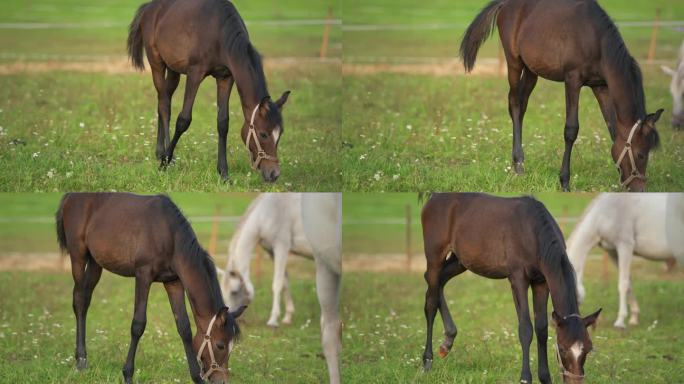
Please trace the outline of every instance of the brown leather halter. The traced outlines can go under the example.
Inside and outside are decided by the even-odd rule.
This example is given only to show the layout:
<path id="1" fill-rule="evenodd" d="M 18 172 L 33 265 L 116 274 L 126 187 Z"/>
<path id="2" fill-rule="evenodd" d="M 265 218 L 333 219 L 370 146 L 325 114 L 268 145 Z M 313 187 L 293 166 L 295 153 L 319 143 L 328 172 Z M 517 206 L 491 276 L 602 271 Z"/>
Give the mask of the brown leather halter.
<path id="1" fill-rule="evenodd" d="M 584 380 L 584 374 L 578 375 L 573 373 L 566 369 L 562 361 L 559 350 L 558 344 L 556 342 L 555 347 L 556 357 L 559 365 L 559 369 L 561 376 L 566 376 L 573 379 L 579 379 Z M 576 317 L 581 319 L 580 315 L 574 313 L 567 316 L 563 317 L 563 321 L 564 320 L 570 317 Z"/>
<path id="2" fill-rule="evenodd" d="M 212 345 L 210 336 L 213 325 L 217 317 L 218 313 L 213 316 L 209 324 L 202 343 L 199 349 L 196 357 L 200 368 L 200 375 L 203 380 L 207 380 L 211 374 L 217 371 L 227 373 L 227 369 L 219 366 L 215 359 Z M 205 373 L 204 371 L 203 364 L 201 358 L 203 351 L 205 347 L 208 347 L 208 350 L 211 361 L 210 363 L 210 367 Z"/>
<path id="3" fill-rule="evenodd" d="M 621 187 L 626 188 L 634 179 L 638 179 L 647 180 L 646 176 L 642 175 L 637 169 L 633 152 L 631 142 L 635 133 L 637 129 L 641 124 L 641 120 L 638 120 L 632 128 L 630 132 L 627 140 L 622 151 L 615 164 L 621 176 L 622 172 L 620 166 L 626 155 L 628 155 L 632 169 L 631 173 L 628 178 L 621 182 Z"/>
<path id="4" fill-rule="evenodd" d="M 261 146 L 255 129 L 254 122 L 256 114 L 260 106 L 261 105 L 257 104 L 252 113 L 247 137 L 245 141 L 246 148 L 248 152 L 250 159 L 251 166 L 254 170 L 258 169 L 260 163 L 262 159 L 270 160 L 278 163 L 277 157 L 269 155 L 263 150 Z M 255 144 L 257 151 L 256 159 L 252 162 L 251 152 L 249 147 L 250 141 L 253 136 Z"/>

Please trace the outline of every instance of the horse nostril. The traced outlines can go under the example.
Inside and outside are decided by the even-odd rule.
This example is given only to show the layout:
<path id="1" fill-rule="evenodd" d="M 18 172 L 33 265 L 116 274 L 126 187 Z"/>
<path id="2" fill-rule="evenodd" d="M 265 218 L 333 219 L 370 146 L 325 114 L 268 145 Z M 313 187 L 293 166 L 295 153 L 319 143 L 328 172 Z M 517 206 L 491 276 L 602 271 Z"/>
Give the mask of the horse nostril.
<path id="1" fill-rule="evenodd" d="M 276 181 L 280 174 L 279 170 L 277 169 L 275 169 L 270 172 L 270 178 L 272 181 Z"/>

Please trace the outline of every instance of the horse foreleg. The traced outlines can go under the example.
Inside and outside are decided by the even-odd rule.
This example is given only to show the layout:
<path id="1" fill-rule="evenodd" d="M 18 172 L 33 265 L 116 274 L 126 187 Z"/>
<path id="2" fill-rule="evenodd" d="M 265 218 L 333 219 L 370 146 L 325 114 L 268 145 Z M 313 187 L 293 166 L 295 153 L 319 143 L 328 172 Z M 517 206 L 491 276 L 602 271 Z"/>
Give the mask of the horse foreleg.
<path id="1" fill-rule="evenodd" d="M 520 383 L 532 383 L 532 378 L 529 361 L 529 352 L 533 334 L 532 325 L 529 312 L 528 300 L 528 296 L 527 292 L 529 287 L 529 282 L 523 277 L 518 278 L 512 277 L 510 279 L 512 291 L 519 322 L 518 331 L 519 339 L 522 350 L 522 368 L 520 378 Z"/>
<path id="2" fill-rule="evenodd" d="M 196 70 L 188 72 L 184 97 L 182 109 L 178 116 L 174 135 L 168 148 L 167 148 L 165 157 L 162 161 L 162 166 L 168 165 L 172 161 L 175 148 L 181 136 L 190 126 L 192 119 L 192 109 L 198 89 L 204 77 L 204 73 Z"/>
<path id="3" fill-rule="evenodd" d="M 628 293 L 630 286 L 630 269 L 633 256 L 633 250 L 632 245 L 622 244 L 617 247 L 619 276 L 618 288 L 619 296 L 619 309 L 617 318 L 614 324 L 615 327 L 621 328 L 625 328 L 625 319 L 628 313 L 627 300 Z"/>
<path id="4" fill-rule="evenodd" d="M 292 323 L 292 317 L 295 311 L 294 303 L 289 285 L 289 278 L 286 270 L 285 275 L 285 279 L 283 288 L 283 292 L 285 303 L 285 315 L 282 320 L 282 324 L 288 324 L 288 325 Z"/>
<path id="5" fill-rule="evenodd" d="M 146 309 L 149 291 L 152 280 L 148 274 L 144 272 L 140 272 L 136 275 L 135 292 L 135 299 L 134 314 L 131 326 L 131 341 L 126 361 L 122 370 L 125 383 L 130 384 L 134 373 L 134 361 L 138 343 L 145 330 L 146 324 Z"/>
<path id="6" fill-rule="evenodd" d="M 607 86 L 599 86 L 591 88 L 597 100 L 605 122 L 609 131 L 610 136 L 612 141 L 615 141 L 616 135 L 616 115 L 610 97 L 609 90 Z"/>
<path id="7" fill-rule="evenodd" d="M 535 319 L 535 328 L 538 351 L 538 376 L 541 383 L 551 383 L 551 378 L 548 365 L 547 350 L 548 328 L 547 301 L 548 303 L 549 290 L 546 282 L 532 285 L 533 301 L 533 307 Z"/>
<path id="8" fill-rule="evenodd" d="M 229 100 L 232 87 L 234 83 L 234 79 L 231 76 L 226 78 L 217 78 L 217 102 L 218 110 L 217 123 L 218 139 L 217 170 L 223 181 L 228 181 L 228 172 L 226 155 L 227 137 L 229 126 Z"/>
<path id="9" fill-rule="evenodd" d="M 285 280 L 285 275 L 289 250 L 289 246 L 278 245 L 274 247 L 274 271 L 272 289 L 273 298 L 272 309 L 267 325 L 271 327 L 278 327 L 278 318 L 280 315 L 280 302 L 281 294 L 284 288 Z"/>
<path id="10" fill-rule="evenodd" d="M 630 314 L 629 325 L 638 325 L 638 318 L 640 313 L 640 309 L 635 296 L 632 285 L 631 280 L 630 282 L 628 292 L 629 305 L 630 309 Z"/>
<path id="11" fill-rule="evenodd" d="M 192 334 L 191 327 L 185 304 L 184 288 L 180 280 L 175 280 L 164 284 L 174 316 L 178 333 L 183 343 L 187 361 L 188 361 L 189 369 L 192 380 L 196 383 L 201 383 L 202 379 L 200 373 L 200 368 L 196 359 L 195 353 L 192 346 Z"/>
<path id="12" fill-rule="evenodd" d="M 569 191 L 570 169 L 570 161 L 572 149 L 575 141 L 578 135 L 579 128 L 578 113 L 578 107 L 581 85 L 578 74 L 571 73 L 566 76 L 565 83 L 566 105 L 566 122 L 564 132 L 565 148 L 562 165 L 559 176 L 563 191 Z"/>
<path id="13" fill-rule="evenodd" d="M 341 349 L 341 322 L 339 316 L 339 300 L 341 276 L 332 270 L 322 261 L 316 258 L 316 289 L 319 302 L 321 309 L 321 338 L 324 355 L 326 359 L 329 376 L 329 380 L 331 384 L 340 384 L 339 361 L 339 357 Z"/>
<path id="14" fill-rule="evenodd" d="M 457 334 L 457 328 L 453 320 L 449 310 L 447 304 L 444 294 L 444 287 L 450 279 L 466 270 L 458 260 L 456 255 L 452 255 L 447 261 L 446 265 L 440 272 L 439 290 L 440 300 L 439 310 L 443 322 L 445 333 L 445 339 L 441 346 L 440 345 L 439 353 L 442 358 L 446 357 L 453 345 L 454 340 Z"/>

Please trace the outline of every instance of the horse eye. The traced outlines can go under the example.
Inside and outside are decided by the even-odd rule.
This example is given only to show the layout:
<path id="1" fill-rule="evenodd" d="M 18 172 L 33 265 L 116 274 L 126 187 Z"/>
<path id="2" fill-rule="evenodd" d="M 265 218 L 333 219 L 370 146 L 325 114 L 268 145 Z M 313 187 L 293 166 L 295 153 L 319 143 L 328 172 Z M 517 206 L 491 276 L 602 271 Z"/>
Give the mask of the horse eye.
<path id="1" fill-rule="evenodd" d="M 222 342 L 217 342 L 216 345 L 218 349 L 223 350 L 225 349 L 225 344 Z"/>
<path id="2" fill-rule="evenodd" d="M 234 290 L 230 291 L 231 295 L 237 295 L 239 292 L 239 290 Z"/>
<path id="3" fill-rule="evenodd" d="M 263 139 L 267 139 L 268 137 L 268 135 L 266 133 L 262 132 L 261 134 L 260 132 L 260 137 Z"/>
<path id="4" fill-rule="evenodd" d="M 637 153 L 637 158 L 640 160 L 644 160 L 645 158 L 645 156 L 641 153 Z"/>

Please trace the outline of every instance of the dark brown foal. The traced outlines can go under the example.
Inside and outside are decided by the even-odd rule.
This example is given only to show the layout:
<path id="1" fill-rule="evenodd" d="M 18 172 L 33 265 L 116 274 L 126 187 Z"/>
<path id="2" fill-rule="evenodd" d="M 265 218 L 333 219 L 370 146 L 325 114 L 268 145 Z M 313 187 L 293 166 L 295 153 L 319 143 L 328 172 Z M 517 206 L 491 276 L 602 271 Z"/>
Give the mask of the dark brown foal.
<path id="1" fill-rule="evenodd" d="M 252 45 L 244 23 L 237 10 L 231 2 L 224 0 L 155 0 L 140 6 L 130 26 L 128 41 L 128 51 L 135 68 L 144 69 L 143 47 L 151 68 L 153 80 L 158 96 L 158 128 L 156 152 L 163 168 L 171 162 L 177 143 L 192 121 L 192 108 L 200 83 L 208 76 L 215 77 L 217 86 L 217 118 L 218 146 L 217 169 L 222 179 L 228 180 L 226 150 L 229 121 L 228 105 L 232 87 L 236 83 L 241 101 L 244 118 L 241 135 L 248 151 L 252 168 L 260 170 L 264 181 L 275 182 L 280 174 L 277 147 L 284 130 L 281 112 L 290 92 L 286 92 L 276 101 L 272 100 L 268 91 L 260 55 Z M 180 74 L 188 75 L 181 112 L 178 116 L 174 135 L 171 140 L 169 130 L 172 97 L 179 83 Z"/>
<path id="2" fill-rule="evenodd" d="M 224 304 L 213 261 L 200 246 L 190 224 L 167 196 L 142 196 L 119 193 L 72 193 L 64 195 L 56 215 L 57 233 L 60 247 L 70 254 L 74 282 L 73 307 L 77 322 L 76 343 L 76 361 L 78 370 L 88 367 L 85 341 L 86 317 L 92 294 L 104 268 L 118 275 L 135 278 L 135 301 L 131 332 L 131 341 L 123 372 L 125 383 L 132 383 L 137 345 L 145 330 L 147 302 L 150 287 L 153 282 L 163 282 L 174 314 L 178 332 L 183 342 L 191 376 L 194 382 L 209 380 L 213 383 L 225 383 L 228 377 L 227 364 L 232 347 L 240 332 L 236 319 L 243 313 L 245 306 L 231 312 Z M 185 292 L 189 298 L 197 330 L 194 339 L 185 303 Z"/>
<path id="3" fill-rule="evenodd" d="M 424 307 L 427 324 L 427 336 L 423 359 L 424 369 L 429 370 L 433 362 L 432 331 L 437 310 L 439 310 L 444 324 L 445 339 L 440 348 L 440 356 L 445 357 L 452 348 L 457 331 L 444 296 L 444 286 L 453 277 L 467 270 L 488 278 L 497 279 L 507 278 L 510 282 L 518 318 L 518 332 L 523 355 L 520 381 L 528 384 L 532 379 L 529 362 L 529 350 L 533 335 L 532 323 L 529 312 L 527 291 L 532 288 L 538 351 L 539 379 L 546 384 L 551 381 L 547 358 L 547 303 L 550 292 L 553 305 L 562 376 L 566 382 L 582 382 L 584 375 L 584 362 L 592 346 L 586 327 L 595 322 L 600 310 L 584 318 L 580 317 L 576 295 L 574 271 L 567 257 L 562 233 L 550 214 L 542 204 L 530 197 L 516 198 L 500 198 L 482 194 L 432 194 L 422 210 L 422 222 L 427 269 L 425 276 L 428 285 Z"/>

